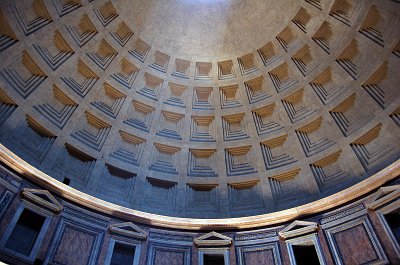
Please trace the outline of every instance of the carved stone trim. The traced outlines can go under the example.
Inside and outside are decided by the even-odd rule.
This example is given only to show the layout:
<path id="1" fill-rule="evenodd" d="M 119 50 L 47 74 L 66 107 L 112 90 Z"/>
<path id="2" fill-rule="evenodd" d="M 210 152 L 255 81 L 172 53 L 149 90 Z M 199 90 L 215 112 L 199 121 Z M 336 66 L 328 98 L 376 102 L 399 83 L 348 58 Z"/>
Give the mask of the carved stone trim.
<path id="1" fill-rule="evenodd" d="M 273 256 L 274 262 L 274 264 L 278 265 L 282 264 L 279 247 L 279 243 L 278 242 L 274 242 L 272 243 L 267 244 L 249 245 L 238 246 L 236 247 L 237 257 L 237 264 L 240 265 L 246 265 L 245 254 L 248 254 L 252 252 L 271 251 Z"/>
<path id="2" fill-rule="evenodd" d="M 198 246 L 204 247 L 215 246 L 219 246 L 217 247 L 224 246 L 229 246 L 232 242 L 232 238 L 229 237 L 213 231 L 213 232 L 208 233 L 199 237 L 194 239 L 194 243 Z M 218 239 L 212 239 L 213 237 Z"/>
<path id="3" fill-rule="evenodd" d="M 218 256 L 223 256 L 224 258 L 224 265 L 230 265 L 229 252 L 229 248 L 200 248 L 198 252 L 198 264 L 200 265 L 204 265 L 204 257 L 205 255 Z"/>
<path id="4" fill-rule="evenodd" d="M 289 225 L 281 231 L 279 232 L 279 236 L 284 239 L 301 236 L 303 235 L 312 233 L 317 231 L 318 229 L 318 224 L 314 222 L 302 221 L 296 220 Z"/>
<path id="5" fill-rule="evenodd" d="M 333 256 L 335 263 L 341 265 L 345 263 L 342 259 L 342 255 L 339 250 L 337 242 L 335 240 L 335 234 L 353 228 L 353 227 L 361 225 L 365 230 L 371 243 L 371 246 L 374 248 L 377 260 L 368 264 L 376 264 L 374 265 L 383 264 L 387 264 L 388 262 L 387 258 L 376 236 L 371 224 L 367 217 L 361 217 L 334 227 L 325 229 L 324 231 L 329 245 L 333 252 Z"/>
<path id="6" fill-rule="evenodd" d="M 99 212 L 117 217 L 155 226 L 191 230 L 219 230 L 232 228 L 239 229 L 261 227 L 294 220 L 302 216 L 314 214 L 334 208 L 356 199 L 376 189 L 400 175 L 400 159 L 390 165 L 384 169 L 362 181 L 344 190 L 316 201 L 296 207 L 277 212 L 253 216 L 237 218 L 213 219 L 178 218 L 152 214 L 124 207 L 107 202 L 84 193 L 65 185 L 30 165 L 17 156 L 0 143 L 0 161 L 28 179 L 34 182 L 56 194 L 81 206 L 86 207 Z"/>
<path id="7" fill-rule="evenodd" d="M 379 188 L 374 194 L 372 197 L 372 201 L 367 205 L 368 209 L 375 210 L 379 208 L 400 197 L 400 185 L 395 185 L 391 186 L 388 186 Z"/>
<path id="8" fill-rule="evenodd" d="M 123 222 L 125 223 L 111 224 L 109 227 L 109 231 L 112 233 L 122 235 L 133 238 L 141 239 L 143 240 L 147 238 L 148 234 L 143 230 L 136 225 L 131 222 Z"/>
<path id="9" fill-rule="evenodd" d="M 319 262 L 321 265 L 325 265 L 327 264 L 317 235 L 316 233 L 312 233 L 314 234 L 305 235 L 287 240 L 286 241 L 287 248 L 290 261 L 291 264 L 296 264 L 296 258 L 294 253 L 293 246 L 309 246 L 313 245 L 315 248 L 318 258 Z"/>
<path id="10" fill-rule="evenodd" d="M 63 208 L 63 206 L 53 197 L 49 191 L 45 190 L 34 189 L 30 189 L 24 188 L 22 191 L 22 196 L 27 199 L 37 204 L 49 209 L 54 212 L 60 212 Z M 49 200 L 47 200 L 42 197 L 45 197 Z"/>

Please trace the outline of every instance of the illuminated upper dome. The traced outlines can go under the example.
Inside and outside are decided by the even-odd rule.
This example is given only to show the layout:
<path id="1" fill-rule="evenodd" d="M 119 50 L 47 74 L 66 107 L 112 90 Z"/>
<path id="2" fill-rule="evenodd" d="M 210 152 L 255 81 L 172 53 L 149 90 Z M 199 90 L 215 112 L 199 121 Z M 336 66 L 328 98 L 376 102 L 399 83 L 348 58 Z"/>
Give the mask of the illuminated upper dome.
<path id="1" fill-rule="evenodd" d="M 56 179 L 86 193 L 116 204 L 143 211 L 171 216 L 220 218 L 260 214 L 286 209 L 319 199 L 356 184 L 400 157 L 400 92 L 399 88 L 400 50 L 399 5 L 392 1 L 308 0 L 304 1 L 272 0 L 265 1 L 213 0 L 134 1 L 130 0 L 109 1 L 103 0 L 45 1 L 41 0 L 13 1 L 0 2 L 0 57 L 2 61 L 0 80 L 0 142 L 32 165 Z"/>
<path id="2" fill-rule="evenodd" d="M 193 61 L 210 61 L 232 59 L 256 50 L 279 33 L 288 23 L 300 5 L 297 1 L 285 0 L 281 1 L 277 0 L 262 1 L 258 0 L 182 0 L 164 1 L 153 0 L 149 1 L 120 1 L 115 3 L 116 8 L 129 24 L 134 26 L 141 38 L 151 45 L 153 49 L 157 49 L 170 55 Z"/>

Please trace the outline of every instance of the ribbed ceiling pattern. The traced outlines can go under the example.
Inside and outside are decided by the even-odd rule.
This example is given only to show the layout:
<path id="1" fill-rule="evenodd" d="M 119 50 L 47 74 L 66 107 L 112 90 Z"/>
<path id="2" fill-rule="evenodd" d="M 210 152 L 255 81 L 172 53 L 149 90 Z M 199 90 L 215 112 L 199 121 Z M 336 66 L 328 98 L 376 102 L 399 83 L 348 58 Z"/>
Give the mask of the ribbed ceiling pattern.
<path id="1" fill-rule="evenodd" d="M 151 44 L 153 40 L 141 38 L 130 18 L 120 15 L 129 4 L 123 1 L 88 0 L 38 0 L 10 1 L 1 2 L 0 25 L 0 132 L 1 142 L 29 163 L 56 179 L 84 192 L 117 204 L 144 211 L 174 216 L 217 218 L 254 215 L 284 209 L 325 197 L 364 179 L 400 157 L 400 3 L 390 0 L 351 1 L 347 0 L 313 0 L 297 1 L 295 12 L 287 15 L 289 23 L 275 23 L 277 35 L 266 36 L 263 47 L 217 61 L 193 61 L 188 58 L 178 57 L 170 50 L 155 49 Z"/>

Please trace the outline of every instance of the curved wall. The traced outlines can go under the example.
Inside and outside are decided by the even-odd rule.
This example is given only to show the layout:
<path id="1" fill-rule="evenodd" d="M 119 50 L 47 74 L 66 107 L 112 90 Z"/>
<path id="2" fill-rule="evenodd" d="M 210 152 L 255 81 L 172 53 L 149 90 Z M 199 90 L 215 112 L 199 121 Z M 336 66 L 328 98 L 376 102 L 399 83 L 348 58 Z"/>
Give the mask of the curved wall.
<path id="1" fill-rule="evenodd" d="M 285 25 L 279 25 L 278 35 L 269 36 L 263 47 L 216 61 L 193 61 L 153 48 L 151 40 L 142 39 L 131 19 L 121 14 L 124 5 L 117 1 L 77 1 L 67 4 L 57 1 L 36 0 L 31 3 L 18 1 L 2 1 L 1 32 L 4 41 L 0 46 L 2 64 L 0 82 L 1 91 L 0 140 L 4 145 L 33 166 L 78 190 L 119 205 L 151 213 L 182 217 L 221 218 L 262 214 L 285 209 L 320 199 L 360 182 L 399 158 L 400 151 L 399 114 L 400 99 L 399 94 L 399 4 L 395 1 L 301 1 Z"/>
<path id="2" fill-rule="evenodd" d="M 179 265 L 202 264 L 212 257 L 219 257 L 226 260 L 224 264 L 296 264 L 293 259 L 304 262 L 304 257 L 295 249 L 311 246 L 311 254 L 322 264 L 398 264 L 400 260 L 399 238 L 395 231 L 399 229 L 399 223 L 391 222 L 393 214 L 398 216 L 400 187 L 399 177 L 395 178 L 367 195 L 324 212 L 299 218 L 293 221 L 255 228 L 220 230 L 216 232 L 206 229 L 202 231 L 192 231 L 176 228 L 174 229 L 142 223 L 102 213 L 56 195 L 29 181 L 30 176 L 18 174 L 11 169 L 0 166 L 0 260 L 12 264 L 64 264 L 68 265 L 89 264 L 116 264 Z M 42 218 L 43 224 L 36 227 L 38 235 L 29 249 L 23 241 L 31 239 L 28 227 L 35 227 L 35 220 L 25 225 L 25 233 L 23 237 L 16 236 L 21 217 L 27 211 L 34 214 L 36 219 Z M 127 264 L 113 259 L 120 253 L 132 258 Z"/>

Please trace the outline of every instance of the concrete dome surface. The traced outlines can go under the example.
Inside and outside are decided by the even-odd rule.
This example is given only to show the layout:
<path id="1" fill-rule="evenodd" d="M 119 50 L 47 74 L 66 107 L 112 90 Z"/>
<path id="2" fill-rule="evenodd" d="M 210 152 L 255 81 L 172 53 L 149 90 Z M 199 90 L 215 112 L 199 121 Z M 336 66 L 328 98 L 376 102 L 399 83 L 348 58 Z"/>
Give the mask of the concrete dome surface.
<path id="1" fill-rule="evenodd" d="M 308 0 L 304 1 L 276 0 L 261 1 L 213 0 L 134 1 L 130 0 L 78 0 L 70 1 L 1 1 L 0 24 L 0 138 L 1 144 L 32 166 L 56 180 L 93 197 L 134 210 L 166 216 L 198 218 L 221 218 L 254 216 L 288 209 L 325 198 L 363 181 L 400 158 L 400 6 L 397 1 Z"/>

